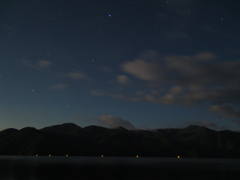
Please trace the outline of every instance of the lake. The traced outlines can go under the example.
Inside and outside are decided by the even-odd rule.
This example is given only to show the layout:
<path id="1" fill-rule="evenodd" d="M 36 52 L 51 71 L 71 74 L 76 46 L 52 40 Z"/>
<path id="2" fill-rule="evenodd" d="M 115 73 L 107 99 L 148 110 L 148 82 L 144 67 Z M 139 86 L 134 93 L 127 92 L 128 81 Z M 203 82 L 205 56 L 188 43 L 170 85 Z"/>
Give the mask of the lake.
<path id="1" fill-rule="evenodd" d="M 66 157 L 50 156 L 52 157 L 44 156 L 0 156 L 0 180 L 58 180 L 62 179 L 69 180 L 79 180 L 96 179 L 107 180 L 134 179 L 138 180 L 141 179 L 150 180 L 154 179 L 169 180 L 184 179 L 204 180 L 208 179 L 233 180 L 240 180 L 240 159 L 213 159 L 177 158 L 166 158 L 124 157 Z"/>

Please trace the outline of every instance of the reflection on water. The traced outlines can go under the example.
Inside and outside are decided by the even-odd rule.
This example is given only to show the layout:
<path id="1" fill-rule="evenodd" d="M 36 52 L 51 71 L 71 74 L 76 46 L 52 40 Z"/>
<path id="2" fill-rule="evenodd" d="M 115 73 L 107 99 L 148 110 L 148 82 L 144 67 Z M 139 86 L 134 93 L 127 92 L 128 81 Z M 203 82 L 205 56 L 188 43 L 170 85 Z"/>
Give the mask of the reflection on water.
<path id="1" fill-rule="evenodd" d="M 0 179 L 13 180 L 35 180 L 66 179 L 125 179 L 178 179 L 221 179 L 221 180 L 225 179 L 230 180 L 234 179 L 239 180 L 240 178 L 240 159 L 201 159 L 175 158 L 148 158 L 138 157 L 140 158 L 132 157 L 133 158 L 125 157 L 74 157 L 68 156 L 64 157 L 44 156 L 0 156 Z"/>

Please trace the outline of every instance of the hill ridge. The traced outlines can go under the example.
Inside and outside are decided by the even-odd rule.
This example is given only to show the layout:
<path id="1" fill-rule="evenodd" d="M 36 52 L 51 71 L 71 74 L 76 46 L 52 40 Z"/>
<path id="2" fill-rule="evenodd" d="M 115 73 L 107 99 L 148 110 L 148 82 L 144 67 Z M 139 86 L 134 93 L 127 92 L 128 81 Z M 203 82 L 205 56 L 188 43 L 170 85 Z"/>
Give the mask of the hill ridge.
<path id="1" fill-rule="evenodd" d="M 216 131 L 205 127 L 197 126 L 191 126 L 181 129 L 158 129 L 154 131 L 128 130 L 122 127 L 112 128 L 108 128 L 92 125 L 83 128 L 73 123 L 65 123 L 57 125 L 49 126 L 41 129 L 37 129 L 32 127 L 26 127 L 19 130 L 11 128 L 0 131 L 0 155 L 46 155 L 50 154 L 55 155 L 65 155 L 67 154 L 75 156 L 99 156 L 103 154 L 107 156 L 133 156 L 137 155 L 141 156 L 162 157 L 175 157 L 179 155 L 183 157 L 223 158 L 240 158 L 240 133 L 232 131 Z"/>

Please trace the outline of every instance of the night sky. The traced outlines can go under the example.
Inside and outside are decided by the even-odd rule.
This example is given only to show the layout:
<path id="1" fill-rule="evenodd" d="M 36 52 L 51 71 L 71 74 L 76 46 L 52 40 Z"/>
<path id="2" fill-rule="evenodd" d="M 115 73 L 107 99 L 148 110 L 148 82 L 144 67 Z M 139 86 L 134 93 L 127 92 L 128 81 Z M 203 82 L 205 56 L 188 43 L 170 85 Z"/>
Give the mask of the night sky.
<path id="1" fill-rule="evenodd" d="M 0 130 L 8 128 L 22 128 L 28 126 L 39 128 L 68 122 L 72 122 L 82 127 L 93 125 L 98 125 L 113 128 L 119 126 L 131 129 L 182 128 L 192 125 L 201 125 L 217 130 L 227 129 L 240 131 L 240 10 L 240 2 L 236 0 L 103 0 L 0 0 Z"/>

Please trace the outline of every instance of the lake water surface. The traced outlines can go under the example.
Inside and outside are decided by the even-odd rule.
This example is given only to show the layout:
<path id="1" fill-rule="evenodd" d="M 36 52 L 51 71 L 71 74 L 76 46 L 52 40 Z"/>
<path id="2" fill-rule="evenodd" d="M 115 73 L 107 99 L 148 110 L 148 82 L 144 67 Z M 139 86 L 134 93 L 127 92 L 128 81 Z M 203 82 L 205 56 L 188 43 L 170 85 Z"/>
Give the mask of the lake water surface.
<path id="1" fill-rule="evenodd" d="M 240 180 L 240 159 L 205 159 L 183 158 L 178 159 L 176 158 L 167 158 L 121 157 L 71 157 L 37 156 L 39 157 L 31 156 L 0 156 L 0 179 L 3 180 L 58 180 L 62 179 L 71 180 L 102 179 L 100 180 L 129 179 L 140 179 L 149 180 L 154 179 L 169 180 L 184 179 L 204 180 L 208 179 L 233 180 Z"/>

